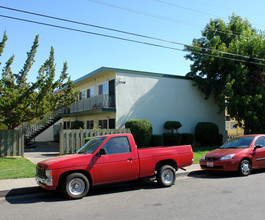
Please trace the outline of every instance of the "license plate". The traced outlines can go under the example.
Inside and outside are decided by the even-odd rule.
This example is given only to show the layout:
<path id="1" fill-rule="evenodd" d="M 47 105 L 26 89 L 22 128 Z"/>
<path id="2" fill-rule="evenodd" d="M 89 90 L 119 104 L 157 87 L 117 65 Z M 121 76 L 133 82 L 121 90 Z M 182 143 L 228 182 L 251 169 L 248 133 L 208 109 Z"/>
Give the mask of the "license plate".
<path id="1" fill-rule="evenodd" d="M 206 166 L 207 164 L 207 167 L 213 167 L 214 166 L 213 162 L 207 162 Z"/>

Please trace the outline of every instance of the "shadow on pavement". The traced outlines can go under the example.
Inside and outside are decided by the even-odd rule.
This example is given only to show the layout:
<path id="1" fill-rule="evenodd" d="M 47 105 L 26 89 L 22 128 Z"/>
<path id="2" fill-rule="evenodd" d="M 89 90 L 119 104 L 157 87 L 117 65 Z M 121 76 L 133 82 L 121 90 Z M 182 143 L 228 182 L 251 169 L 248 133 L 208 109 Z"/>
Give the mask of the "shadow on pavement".
<path id="1" fill-rule="evenodd" d="M 244 176 L 240 176 L 237 172 L 233 172 L 215 171 L 197 170 L 198 171 L 193 171 L 188 174 L 188 177 L 196 178 L 213 179 L 230 178 L 235 178 L 242 177 Z M 258 170 L 253 170 L 250 176 L 253 175 L 261 174 L 265 172 L 265 169 L 260 169 Z"/>
<path id="2" fill-rule="evenodd" d="M 5 197 L 6 201 L 12 204 L 28 204 L 44 202 L 53 202 L 72 201 L 67 199 L 58 191 L 47 191 L 39 187 L 32 187 L 28 188 L 24 188 L 11 190 Z M 123 183 L 103 185 L 101 186 L 96 186 L 91 189 L 86 197 L 100 196 L 103 195 L 118 193 L 130 191 L 141 190 L 160 189 L 156 182 L 150 180 L 144 179 L 127 182 Z"/>
<path id="3" fill-rule="evenodd" d="M 35 142 L 37 143 L 33 143 L 35 144 L 31 146 L 25 146 L 24 152 L 26 153 L 29 152 L 45 152 L 49 153 L 49 152 L 53 153 L 52 152 L 56 153 L 59 152 L 59 143 L 53 142 Z"/>

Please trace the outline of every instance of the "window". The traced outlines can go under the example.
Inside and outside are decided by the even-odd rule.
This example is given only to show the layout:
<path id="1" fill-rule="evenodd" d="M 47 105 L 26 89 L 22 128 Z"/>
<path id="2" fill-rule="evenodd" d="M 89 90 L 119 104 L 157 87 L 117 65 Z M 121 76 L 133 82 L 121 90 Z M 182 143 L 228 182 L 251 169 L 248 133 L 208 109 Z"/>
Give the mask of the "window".
<path id="1" fill-rule="evenodd" d="M 115 119 L 109 119 L 109 129 L 115 129 Z"/>
<path id="2" fill-rule="evenodd" d="M 260 146 L 265 147 L 265 137 L 261 137 L 255 142 L 255 146 L 262 145 Z"/>
<path id="3" fill-rule="evenodd" d="M 103 129 L 107 129 L 107 120 L 99 120 L 99 128 Z"/>
<path id="4" fill-rule="evenodd" d="M 108 84 L 109 83 L 105 82 L 104 83 L 99 85 L 99 95 L 106 94 L 108 94 Z"/>
<path id="5" fill-rule="evenodd" d="M 87 120 L 87 129 L 93 129 L 94 125 L 94 121 L 93 120 L 89 120 L 88 122 Z"/>
<path id="6" fill-rule="evenodd" d="M 79 100 L 81 100 L 85 99 L 85 90 L 82 90 L 79 94 Z"/>
<path id="7" fill-rule="evenodd" d="M 229 129 L 236 129 L 235 125 L 238 123 L 234 122 L 226 121 L 226 130 Z"/>
<path id="8" fill-rule="evenodd" d="M 87 98 L 90 98 L 94 96 L 94 87 L 90 87 L 92 88 L 87 89 Z"/>
<path id="9" fill-rule="evenodd" d="M 71 125 L 69 121 L 65 121 L 64 124 L 64 129 L 68 129 L 72 126 Z"/>
<path id="10" fill-rule="evenodd" d="M 129 143 L 128 138 L 124 136 L 125 137 L 114 137 L 110 139 L 106 142 L 102 148 L 103 149 L 105 149 L 107 155 L 110 154 L 118 154 L 127 153 L 131 152 L 131 149 Z"/>

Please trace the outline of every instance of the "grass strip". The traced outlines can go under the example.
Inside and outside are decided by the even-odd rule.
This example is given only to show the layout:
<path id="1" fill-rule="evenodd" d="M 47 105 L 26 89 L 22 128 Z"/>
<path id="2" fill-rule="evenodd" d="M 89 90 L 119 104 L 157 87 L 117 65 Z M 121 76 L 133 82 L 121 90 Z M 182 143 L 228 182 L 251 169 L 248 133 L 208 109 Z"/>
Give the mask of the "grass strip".
<path id="1" fill-rule="evenodd" d="M 214 146 L 210 146 L 204 147 L 205 146 L 201 146 L 199 147 L 193 147 L 194 163 L 197 164 L 198 164 L 203 155 L 209 152 L 210 151 L 215 149 L 219 147 Z"/>
<path id="2" fill-rule="evenodd" d="M 31 162 L 28 160 L 24 158 L 10 157 L 0 157 L 0 179 L 10 179 L 23 178 L 27 178 L 34 177 L 35 175 L 36 170 L 36 166 Z"/>

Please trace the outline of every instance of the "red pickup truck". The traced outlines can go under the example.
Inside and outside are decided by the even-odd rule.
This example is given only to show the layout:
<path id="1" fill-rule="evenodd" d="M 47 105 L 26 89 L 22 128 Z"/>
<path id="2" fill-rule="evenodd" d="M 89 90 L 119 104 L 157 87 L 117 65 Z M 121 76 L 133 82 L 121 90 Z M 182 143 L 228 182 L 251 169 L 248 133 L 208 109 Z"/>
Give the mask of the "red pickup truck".
<path id="1" fill-rule="evenodd" d="M 54 190 L 59 187 L 65 196 L 70 199 L 78 199 L 84 197 L 92 186 L 109 183 L 126 181 L 146 177 L 152 177 L 155 175 L 158 183 L 163 187 L 168 187 L 174 184 L 175 180 L 175 172 L 180 168 L 193 164 L 193 152 L 190 145 L 163 147 L 157 147 L 137 149 L 134 138 L 131 134 L 115 134 L 95 137 L 85 144 L 76 154 L 61 156 L 56 158 L 48 159 L 38 163 L 36 169 L 36 180 L 39 186 L 48 190 Z"/>

